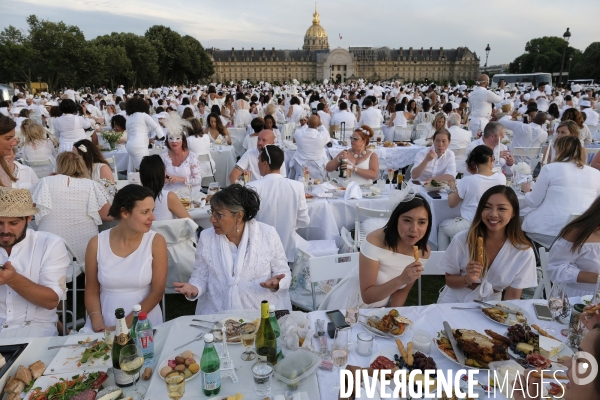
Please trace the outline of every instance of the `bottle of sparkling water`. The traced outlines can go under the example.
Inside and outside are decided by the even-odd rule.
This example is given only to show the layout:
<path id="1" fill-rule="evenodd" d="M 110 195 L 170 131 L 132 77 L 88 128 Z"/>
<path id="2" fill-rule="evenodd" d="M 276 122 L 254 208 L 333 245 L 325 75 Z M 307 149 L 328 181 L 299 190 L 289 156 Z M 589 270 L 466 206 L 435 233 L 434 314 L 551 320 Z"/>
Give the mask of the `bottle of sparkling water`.
<path id="1" fill-rule="evenodd" d="M 132 324 L 130 328 L 130 335 L 132 339 L 133 343 L 139 344 L 137 340 L 136 329 L 136 324 L 137 326 L 139 312 L 141 311 L 141 305 L 137 304 L 138 305 L 134 305 L 132 310 L 133 312 L 133 317 Z"/>
<path id="2" fill-rule="evenodd" d="M 154 362 L 154 352 L 153 333 L 153 329 L 150 322 L 147 318 L 146 312 L 141 311 L 138 315 L 138 321 L 135 329 L 137 340 L 138 345 L 141 347 L 144 358 L 144 368 L 149 367 L 153 368 Z"/>
<path id="3" fill-rule="evenodd" d="M 202 377 L 202 388 L 205 396 L 213 396 L 219 394 L 221 386 L 220 361 L 219 356 L 214 346 L 213 342 L 214 338 L 212 334 L 208 333 L 204 335 L 204 349 L 201 358 L 200 368 Z"/>
<path id="4" fill-rule="evenodd" d="M 276 337 L 277 349 L 277 359 L 279 360 L 283 359 L 282 349 L 281 345 L 280 336 L 280 328 L 277 319 L 275 315 L 275 306 L 273 305 L 269 305 L 269 319 L 274 332 Z"/>

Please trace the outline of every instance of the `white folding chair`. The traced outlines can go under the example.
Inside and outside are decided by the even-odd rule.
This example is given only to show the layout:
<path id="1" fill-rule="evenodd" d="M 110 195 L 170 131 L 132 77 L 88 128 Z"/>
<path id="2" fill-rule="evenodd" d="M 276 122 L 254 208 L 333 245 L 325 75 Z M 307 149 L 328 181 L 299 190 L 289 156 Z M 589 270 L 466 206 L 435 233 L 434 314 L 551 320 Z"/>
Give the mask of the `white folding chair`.
<path id="1" fill-rule="evenodd" d="M 361 217 L 374 218 L 389 218 L 392 212 L 393 211 L 382 210 L 378 210 L 361 207 L 357 203 L 356 207 L 355 222 L 355 248 L 357 252 L 363 240 L 365 239 L 366 235 L 361 225 L 360 221 Z"/>
<path id="2" fill-rule="evenodd" d="M 49 165 L 53 165 L 50 159 L 45 159 L 47 160 L 24 160 L 24 163 L 32 168 L 36 174 L 38 178 L 42 178 L 50 175 L 53 171 L 53 169 L 38 169 L 35 167 L 44 167 Z"/>
<path id="3" fill-rule="evenodd" d="M 377 141 L 375 140 L 379 137 L 383 138 L 382 139 L 383 142 L 384 135 L 382 130 L 381 127 L 372 128 L 374 134 L 372 138 L 373 141 Z"/>
<path id="4" fill-rule="evenodd" d="M 204 187 L 208 187 L 209 182 L 216 182 L 215 175 L 214 177 L 215 172 L 212 165 L 211 160 L 211 158 L 209 154 L 199 154 L 201 155 L 197 155 L 197 158 L 200 163 L 206 163 L 210 166 L 211 174 L 212 175 L 207 176 L 203 176 L 202 179 L 201 186 Z"/>
<path id="5" fill-rule="evenodd" d="M 116 161 L 115 156 L 111 156 L 111 157 L 106 158 L 106 160 L 111 168 L 112 169 L 115 182 L 118 180 L 118 176 L 117 165 Z"/>
<path id="6" fill-rule="evenodd" d="M 536 167 L 537 164 L 540 160 L 540 155 L 542 151 L 542 147 L 534 147 L 530 148 L 522 147 L 514 147 L 511 153 L 514 158 L 518 160 L 520 158 L 524 159 L 528 159 L 532 170 Z"/>
<path id="7" fill-rule="evenodd" d="M 248 141 L 246 150 L 252 149 L 257 147 L 257 144 L 258 136 L 248 136 Z"/>
<path id="8" fill-rule="evenodd" d="M 415 139 L 426 139 L 432 127 L 429 123 L 421 123 L 417 125 Z"/>
<path id="9" fill-rule="evenodd" d="M 538 249 L 542 274 L 542 277 L 537 287 L 533 296 L 533 299 L 541 299 L 545 298 L 550 295 L 552 284 L 548 276 L 547 269 L 549 258 L 549 254 L 543 246 Z"/>
<path id="10" fill-rule="evenodd" d="M 77 291 L 84 291 L 84 289 L 77 289 L 77 277 L 85 271 L 84 263 L 77 260 L 75 253 L 68 243 L 63 239 L 66 248 L 70 256 L 71 261 L 67 270 L 66 283 L 72 283 L 72 289 L 68 289 L 65 293 L 64 301 L 66 301 L 68 292 L 72 292 L 72 307 L 70 311 L 65 311 L 66 307 L 66 303 L 63 303 L 62 312 L 63 322 L 63 335 L 66 335 L 67 326 L 66 319 L 66 313 L 71 312 L 72 314 L 72 328 L 77 330 Z"/>
<path id="11" fill-rule="evenodd" d="M 344 248 L 342 248 L 342 252 L 345 249 L 350 249 L 354 250 L 355 248 L 355 243 L 351 235 L 351 232 L 349 231 L 344 227 L 342 227 L 340 231 L 340 235 L 342 239 L 342 242 L 344 246 Z"/>
<path id="12" fill-rule="evenodd" d="M 149 149 L 149 155 L 161 155 L 163 151 L 164 150 L 157 147 L 153 147 L 152 149 Z"/>
<path id="13" fill-rule="evenodd" d="M 308 261 L 310 281 L 313 300 L 314 311 L 318 309 L 314 287 L 314 284 L 326 280 L 340 279 L 346 276 L 346 274 L 358 265 L 359 253 L 353 253 L 337 254 L 329 256 L 319 257 L 312 257 L 306 253 L 299 249 L 297 251 L 304 253 L 303 255 L 308 257 Z"/>
<path id="14" fill-rule="evenodd" d="M 445 252 L 446 251 L 431 251 L 429 258 L 426 262 L 424 266 L 424 271 L 422 272 L 422 276 L 434 276 L 445 275 L 445 271 L 444 271 L 439 268 L 439 264 Z M 418 280 L 418 305 L 420 306 L 422 302 L 421 297 L 421 293 L 422 283 L 420 277 Z"/>
<path id="15" fill-rule="evenodd" d="M 393 141 L 410 141 L 412 136 L 412 126 L 406 127 L 396 126 L 394 132 Z"/>

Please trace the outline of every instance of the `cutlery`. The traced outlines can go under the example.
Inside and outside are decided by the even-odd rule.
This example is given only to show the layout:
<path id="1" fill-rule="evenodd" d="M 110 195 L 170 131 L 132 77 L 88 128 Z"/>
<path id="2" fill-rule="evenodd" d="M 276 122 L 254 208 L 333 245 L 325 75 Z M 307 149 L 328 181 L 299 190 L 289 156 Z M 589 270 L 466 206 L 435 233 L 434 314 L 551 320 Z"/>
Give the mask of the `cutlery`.
<path id="1" fill-rule="evenodd" d="M 458 345 L 453 332 L 448 322 L 444 320 L 443 324 L 445 331 L 446 334 L 452 346 L 455 355 L 458 362 L 461 366 L 465 366 L 465 357 L 463 351 Z"/>
<path id="2" fill-rule="evenodd" d="M 479 300 L 472 300 L 475 302 L 486 306 L 490 308 L 494 308 L 498 309 L 507 313 L 515 314 L 518 312 L 515 310 L 513 310 L 505 307 L 492 304 Z"/>
<path id="3" fill-rule="evenodd" d="M 190 324 L 191 327 L 194 327 L 206 330 L 210 332 L 221 332 L 221 329 L 209 328 L 205 327 L 200 325 Z"/>
<path id="4" fill-rule="evenodd" d="M 175 348 L 174 350 L 178 350 L 196 341 L 200 340 L 204 337 L 205 333 L 203 332 L 202 332 L 192 340 L 191 341 L 184 344 Z"/>
<path id="5" fill-rule="evenodd" d="M 208 323 L 215 325 L 219 322 L 217 321 L 210 321 L 199 319 L 192 319 L 192 321 Z"/>
<path id="6" fill-rule="evenodd" d="M 451 307 L 451 309 L 466 310 L 476 310 L 483 309 L 483 307 L 481 306 L 479 306 L 474 308 L 460 307 Z"/>
<path id="7" fill-rule="evenodd" d="M 48 350 L 59 348 L 68 347 L 76 348 L 77 347 L 86 347 L 84 348 L 90 347 L 98 343 L 99 341 L 99 339 L 92 340 L 94 341 L 78 344 L 76 344 L 60 345 L 48 347 Z"/>

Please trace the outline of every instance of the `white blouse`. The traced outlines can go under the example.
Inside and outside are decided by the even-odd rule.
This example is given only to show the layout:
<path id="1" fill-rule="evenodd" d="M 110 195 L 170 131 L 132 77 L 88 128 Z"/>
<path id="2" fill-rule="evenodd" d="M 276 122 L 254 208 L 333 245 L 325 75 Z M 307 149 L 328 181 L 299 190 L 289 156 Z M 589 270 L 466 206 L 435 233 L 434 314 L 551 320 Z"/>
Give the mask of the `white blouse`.
<path id="1" fill-rule="evenodd" d="M 469 221 L 473 221 L 474 216 L 483 193 L 493 186 L 502 185 L 502 186 L 506 185 L 506 177 L 501 172 L 497 172 L 490 176 L 485 176 L 480 174 L 468 175 L 457 181 L 457 194 L 463 200 L 460 204 L 460 209 L 461 217 Z"/>
<path id="2" fill-rule="evenodd" d="M 54 133 L 60 142 L 60 151 L 71 151 L 72 143 L 73 143 L 86 138 L 85 129 L 89 129 L 91 126 L 89 119 L 73 114 L 64 114 L 54 120 Z"/>
<path id="3" fill-rule="evenodd" d="M 189 180 L 194 187 L 198 187 L 201 185 L 202 175 L 200 165 L 196 155 L 192 152 L 190 150 L 185 160 L 178 166 L 174 166 L 168 151 L 161 154 L 161 158 L 162 158 L 166 168 L 166 175 L 172 176 L 183 177 Z M 169 183 L 165 185 L 164 190 L 173 191 L 181 190 L 185 188 L 187 189 L 185 183 L 177 183 L 173 184 Z"/>
<path id="4" fill-rule="evenodd" d="M 49 139 L 45 139 L 45 140 L 33 143 L 28 143 L 23 146 L 22 151 L 22 156 L 25 161 L 36 161 L 45 160 L 49 159 L 54 167 L 55 164 L 56 152 L 53 142 Z"/>
<path id="5" fill-rule="evenodd" d="M 581 213 L 587 210 L 600 193 L 600 171 L 588 166 L 579 169 L 573 162 L 552 162 L 542 168 L 532 191 L 526 194 L 521 202 L 522 207 L 536 208 L 525 216 L 522 227 L 525 232 L 535 233 L 552 236 L 557 236 L 561 229 L 565 226 L 570 214 Z"/>
<path id="6" fill-rule="evenodd" d="M 533 249 L 529 248 L 524 250 L 516 248 L 507 239 L 483 278 L 478 281 L 481 285 L 475 291 L 481 290 L 484 282 L 496 291 L 500 292 L 509 287 L 516 289 L 523 289 L 537 286 L 536 263 Z M 468 230 L 455 235 L 439 263 L 440 269 L 451 275 L 466 276 L 466 266 L 471 261 L 467 241 Z M 454 289 L 446 287 L 438 299 L 438 303 L 457 302 L 464 302 L 466 297 L 484 300 L 495 297 L 492 292 L 482 297 L 469 288 L 459 289 Z"/>
<path id="7" fill-rule="evenodd" d="M 456 166 L 454 153 L 448 149 L 441 157 L 437 156 L 427 164 L 424 170 L 417 180 L 423 182 L 433 177 L 448 174 L 456 177 Z M 428 152 L 431 150 L 431 147 L 425 147 L 415 155 L 414 166 L 419 166 L 423 161 Z"/>
<path id="8" fill-rule="evenodd" d="M 126 128 L 128 135 L 128 145 L 135 147 L 148 147 L 150 136 L 156 135 L 159 139 L 164 136 L 163 132 L 159 124 L 148 114 L 140 112 L 137 112 L 127 117 Z"/>
<path id="9" fill-rule="evenodd" d="M 15 188 L 30 189 L 38 183 L 39 179 L 36 174 L 34 170 L 30 167 L 25 165 L 20 164 L 19 162 L 15 161 L 15 168 L 14 175 L 17 180 L 16 182 L 12 182 L 12 187 Z"/>
<path id="10" fill-rule="evenodd" d="M 583 271 L 587 272 L 600 273 L 600 243 L 596 242 L 584 243 L 581 249 L 571 253 L 572 242 L 559 238 L 550 249 L 547 271 L 550 279 L 553 283 L 566 283 L 566 290 L 569 297 L 588 295 L 593 295 L 597 284 L 579 283 L 577 281 L 578 274 Z"/>

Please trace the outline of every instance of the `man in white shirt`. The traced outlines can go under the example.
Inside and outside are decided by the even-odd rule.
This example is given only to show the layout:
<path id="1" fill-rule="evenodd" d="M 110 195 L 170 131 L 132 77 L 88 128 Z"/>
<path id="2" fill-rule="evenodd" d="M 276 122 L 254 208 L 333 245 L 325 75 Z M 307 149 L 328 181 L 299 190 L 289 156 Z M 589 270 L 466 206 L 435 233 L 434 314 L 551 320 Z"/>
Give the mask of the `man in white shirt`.
<path id="1" fill-rule="evenodd" d="M 531 93 L 531 97 L 537 101 L 538 99 L 542 97 L 547 98 L 545 88 L 547 84 L 546 82 L 540 82 L 538 85 L 538 89 L 536 90 Z"/>
<path id="2" fill-rule="evenodd" d="M 454 152 L 457 157 L 461 154 L 460 158 L 464 160 L 465 159 L 464 155 L 467 147 L 470 143 L 472 138 L 472 135 L 470 131 L 460 128 L 461 117 L 456 113 L 451 113 L 448 118 L 448 130 L 451 134 L 452 139 L 448 148 Z"/>
<path id="3" fill-rule="evenodd" d="M 586 119 L 583 124 L 594 126 L 597 126 L 599 122 L 599 114 L 592 108 L 593 102 L 587 99 L 582 99 L 580 102 L 580 108 L 582 113 L 586 114 Z"/>
<path id="4" fill-rule="evenodd" d="M 66 97 L 68 98 L 75 102 L 76 100 L 76 94 L 74 90 L 70 87 L 68 89 L 64 91 L 64 95 L 68 96 Z"/>
<path id="5" fill-rule="evenodd" d="M 330 121 L 330 125 L 337 125 L 341 127 L 341 123 L 344 122 L 346 130 L 351 131 L 357 125 L 357 121 L 355 115 L 348 110 L 348 104 L 342 100 L 339 104 L 339 112 L 333 115 Z"/>
<path id="6" fill-rule="evenodd" d="M 34 207 L 30 191 L 25 189 L 0 188 L 0 265 L 0 320 L 1 328 L 0 337 L 57 336 L 57 320 L 56 307 L 64 295 L 66 288 L 66 273 L 70 261 L 63 239 L 49 233 L 26 228 L 33 215 L 39 213 L 39 209 Z"/>
<path id="7" fill-rule="evenodd" d="M 548 134 L 542 127 L 545 123 L 547 119 L 547 114 L 544 112 L 537 112 L 532 122 L 527 124 L 519 121 L 513 121 L 507 118 L 502 119 L 498 122 L 513 132 L 513 137 L 511 145 L 511 148 L 517 147 L 530 148 L 534 148 L 541 147 L 546 141 Z M 525 161 L 528 162 L 531 160 L 521 157 L 515 157 L 517 162 Z"/>
<path id="8" fill-rule="evenodd" d="M 332 114 L 329 109 L 329 105 L 326 103 L 319 103 L 317 106 L 317 113 L 320 119 L 322 126 L 323 126 L 327 129 L 329 128 L 332 116 Z"/>
<path id="9" fill-rule="evenodd" d="M 254 188 L 260 197 L 260 208 L 255 220 L 274 226 L 281 239 L 289 263 L 294 262 L 296 250 L 296 229 L 307 227 L 310 221 L 304 190 L 304 185 L 300 182 L 285 178 L 279 173 L 284 161 L 284 152 L 279 147 L 272 145 L 265 145 L 258 156 L 258 166 L 262 179 L 251 182 L 248 186 Z"/>
<path id="10" fill-rule="evenodd" d="M 451 181 L 455 179 L 456 175 L 456 165 L 454 153 L 447 148 L 451 140 L 451 135 L 446 129 L 442 128 L 435 133 L 432 147 L 427 147 L 417 153 L 415 157 L 413 168 L 411 172 L 412 179 L 416 179 L 422 182 L 434 180 L 443 181 Z"/>
<path id="11" fill-rule="evenodd" d="M 313 179 L 324 179 L 326 173 L 325 166 L 327 162 L 327 158 L 325 150 L 325 146 L 330 140 L 329 133 L 325 130 L 319 130 L 320 121 L 318 116 L 313 115 L 309 117 L 306 129 L 299 129 L 294 133 L 297 149 L 293 161 L 295 168 L 295 179 L 298 179 L 302 174 L 302 167 L 309 167 L 310 175 Z"/>
<path id="12" fill-rule="evenodd" d="M 115 95 L 120 96 L 122 98 L 123 98 L 125 94 L 125 90 L 123 89 L 123 85 L 121 85 L 116 89 L 115 94 Z"/>
<path id="13" fill-rule="evenodd" d="M 266 144 L 275 144 L 276 135 L 272 130 L 263 130 L 258 135 L 257 144 L 256 148 L 249 149 L 242 155 L 229 175 L 229 180 L 231 184 L 234 184 L 246 170 L 251 171 L 250 181 L 254 181 L 261 178 L 260 172 L 258 168 L 258 154 Z M 286 175 L 285 163 L 281 168 L 280 173 L 284 178 Z"/>
<path id="14" fill-rule="evenodd" d="M 504 97 L 504 90 L 505 82 L 501 80 L 499 94 L 498 94 L 486 89 L 489 83 L 489 77 L 484 74 L 478 75 L 477 85 L 469 95 L 469 107 L 471 111 L 469 119 L 470 119 L 469 129 L 475 137 L 478 131 L 483 131 L 491 116 L 493 103 L 499 103 L 503 101 Z"/>
<path id="15" fill-rule="evenodd" d="M 489 122 L 484 129 L 482 137 L 471 142 L 467 148 L 465 156 L 468 160 L 469 155 L 474 148 L 480 145 L 486 145 L 494 151 L 495 165 L 497 165 L 501 168 L 505 175 L 512 175 L 512 171 L 511 167 L 515 161 L 505 145 L 500 142 L 504 136 L 504 127 L 499 122 Z"/>
<path id="16" fill-rule="evenodd" d="M 375 84 L 373 87 L 373 97 L 374 95 L 377 99 L 381 99 L 383 94 L 383 89 L 380 85 L 380 81 L 378 79 L 375 83 Z"/>
<path id="17" fill-rule="evenodd" d="M 366 109 L 361 112 L 360 120 L 358 124 L 359 126 L 366 125 L 370 127 L 379 131 L 381 129 L 381 125 L 384 119 L 382 114 L 380 110 L 372 106 L 373 104 L 372 100 L 368 97 L 362 102 Z"/>

